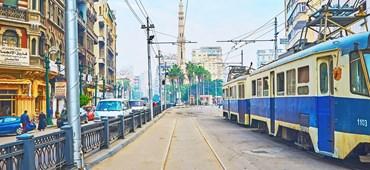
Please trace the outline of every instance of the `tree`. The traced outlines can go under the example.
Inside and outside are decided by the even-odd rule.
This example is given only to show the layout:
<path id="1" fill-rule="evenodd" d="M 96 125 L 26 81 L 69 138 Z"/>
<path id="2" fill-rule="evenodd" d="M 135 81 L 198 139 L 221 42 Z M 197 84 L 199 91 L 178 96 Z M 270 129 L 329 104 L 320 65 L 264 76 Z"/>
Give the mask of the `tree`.
<path id="1" fill-rule="evenodd" d="M 176 99 L 175 95 L 177 94 L 176 81 L 177 83 L 177 84 L 181 85 L 182 84 L 185 77 L 181 69 L 178 65 L 177 66 L 176 64 L 172 66 L 168 72 L 167 75 L 170 81 L 172 86 L 173 97 L 174 101 Z"/>
<path id="2" fill-rule="evenodd" d="M 80 107 L 85 106 L 88 104 L 89 104 L 89 103 L 91 100 L 92 99 L 88 96 L 84 95 L 80 95 Z"/>
<path id="3" fill-rule="evenodd" d="M 190 62 L 189 62 L 187 63 L 186 64 L 186 69 L 187 75 L 189 82 L 190 85 L 188 89 L 188 101 L 190 105 L 191 88 L 194 80 L 195 74 L 195 70 L 197 66 L 194 64 Z"/>

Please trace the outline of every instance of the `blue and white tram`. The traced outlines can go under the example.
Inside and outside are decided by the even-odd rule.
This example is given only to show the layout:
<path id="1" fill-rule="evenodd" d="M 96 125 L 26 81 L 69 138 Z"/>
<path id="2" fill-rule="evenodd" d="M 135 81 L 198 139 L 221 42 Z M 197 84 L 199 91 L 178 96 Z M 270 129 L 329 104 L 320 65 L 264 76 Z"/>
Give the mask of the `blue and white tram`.
<path id="1" fill-rule="evenodd" d="M 336 158 L 343 159 L 351 154 L 364 155 L 370 154 L 370 52 L 369 33 L 363 33 L 325 42 L 288 56 L 275 61 L 258 69 L 249 75 L 226 83 L 223 89 L 226 93 L 224 114 L 228 113 L 232 116 L 238 109 L 234 109 L 233 100 L 239 98 L 231 95 L 236 91 L 231 88 L 236 87 L 236 83 L 245 83 L 244 103 L 238 103 L 237 108 L 244 107 L 250 110 L 238 112 L 238 123 L 243 123 L 240 118 L 245 113 L 250 121 L 244 121 L 252 126 L 265 128 L 271 135 L 278 136 L 288 140 L 292 140 L 301 145 L 307 147 L 311 146 L 318 153 Z"/>

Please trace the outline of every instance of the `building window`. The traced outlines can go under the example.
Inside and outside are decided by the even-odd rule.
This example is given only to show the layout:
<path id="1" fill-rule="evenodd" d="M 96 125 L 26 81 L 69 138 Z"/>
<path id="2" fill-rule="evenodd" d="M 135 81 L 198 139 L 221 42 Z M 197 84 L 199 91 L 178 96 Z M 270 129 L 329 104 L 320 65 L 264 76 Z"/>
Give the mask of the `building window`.
<path id="1" fill-rule="evenodd" d="M 43 16 L 45 16 L 44 1 L 44 0 L 39 0 L 39 6 L 40 14 Z"/>
<path id="2" fill-rule="evenodd" d="M 5 32 L 2 37 L 3 41 L 2 39 L 2 44 L 3 46 L 14 47 L 19 47 L 19 38 L 17 33 L 15 33 L 17 32 L 12 30 L 9 30 L 5 31 Z"/>
<path id="3" fill-rule="evenodd" d="M 42 31 L 41 34 L 39 42 L 39 55 L 43 56 L 45 52 L 45 46 L 46 38 L 44 33 Z"/>
<path id="4" fill-rule="evenodd" d="M 31 55 L 36 55 L 36 40 L 33 38 L 31 42 Z"/>
<path id="5" fill-rule="evenodd" d="M 258 79 L 257 82 L 257 96 L 260 97 L 262 96 L 262 79 Z"/>
<path id="6" fill-rule="evenodd" d="M 279 96 L 283 96 L 285 93 L 285 79 L 284 72 L 280 73 L 278 73 L 277 76 L 277 95 Z"/>
<path id="7" fill-rule="evenodd" d="M 263 96 L 269 96 L 269 88 L 268 77 L 264 77 L 263 80 Z"/>
<path id="8" fill-rule="evenodd" d="M 36 10 L 37 6 L 37 0 L 32 0 L 32 10 Z"/>
<path id="9" fill-rule="evenodd" d="M 295 95 L 296 93 L 296 70 L 295 69 L 287 71 L 287 95 Z"/>
<path id="10" fill-rule="evenodd" d="M 298 83 L 309 83 L 309 66 L 305 66 L 305 67 L 298 68 Z"/>
<path id="11" fill-rule="evenodd" d="M 365 75 L 363 71 L 364 70 L 361 63 L 360 57 L 358 53 L 352 53 L 350 56 L 350 78 L 351 92 L 357 94 L 369 96 L 369 93 L 365 79 Z"/>
<path id="12" fill-rule="evenodd" d="M 15 103 L 16 91 L 14 90 L 0 90 L 0 116 L 9 116 L 17 114 L 15 111 L 16 111 L 16 101 Z"/>
<path id="13" fill-rule="evenodd" d="M 54 5 L 52 1 L 49 1 L 49 19 L 54 20 Z"/>
<path id="14" fill-rule="evenodd" d="M 253 80 L 252 83 L 252 96 L 256 96 L 257 92 L 256 94 L 256 80 Z"/>

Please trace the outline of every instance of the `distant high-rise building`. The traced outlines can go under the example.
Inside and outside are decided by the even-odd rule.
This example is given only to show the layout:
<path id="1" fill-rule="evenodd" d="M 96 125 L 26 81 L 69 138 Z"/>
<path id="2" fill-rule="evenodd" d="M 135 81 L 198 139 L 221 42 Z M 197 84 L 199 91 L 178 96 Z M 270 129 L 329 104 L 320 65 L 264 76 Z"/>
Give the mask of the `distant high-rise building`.
<path id="1" fill-rule="evenodd" d="M 211 73 L 211 78 L 214 80 L 219 79 L 223 80 L 223 71 L 224 66 L 222 56 L 222 48 L 220 47 L 201 47 L 203 48 L 193 50 L 192 53 L 192 62 L 196 64 L 202 65 L 207 70 Z"/>
<path id="2" fill-rule="evenodd" d="M 263 66 L 263 65 L 268 63 L 274 60 L 275 58 L 274 52 L 275 53 L 274 49 L 265 49 L 263 50 L 257 50 L 257 67 Z M 278 49 L 278 56 L 284 52 L 284 50 L 280 49 Z"/>

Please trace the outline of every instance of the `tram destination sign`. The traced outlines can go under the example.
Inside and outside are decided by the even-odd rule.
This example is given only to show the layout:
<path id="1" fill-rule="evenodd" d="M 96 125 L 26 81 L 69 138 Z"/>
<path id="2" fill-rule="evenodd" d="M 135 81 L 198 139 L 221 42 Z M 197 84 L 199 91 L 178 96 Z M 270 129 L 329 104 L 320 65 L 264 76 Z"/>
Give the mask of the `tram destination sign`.
<path id="1" fill-rule="evenodd" d="M 24 66 L 28 66 L 30 65 L 29 50 L 25 48 L 10 47 L 0 46 L 0 64 L 5 65 L 11 65 Z"/>

